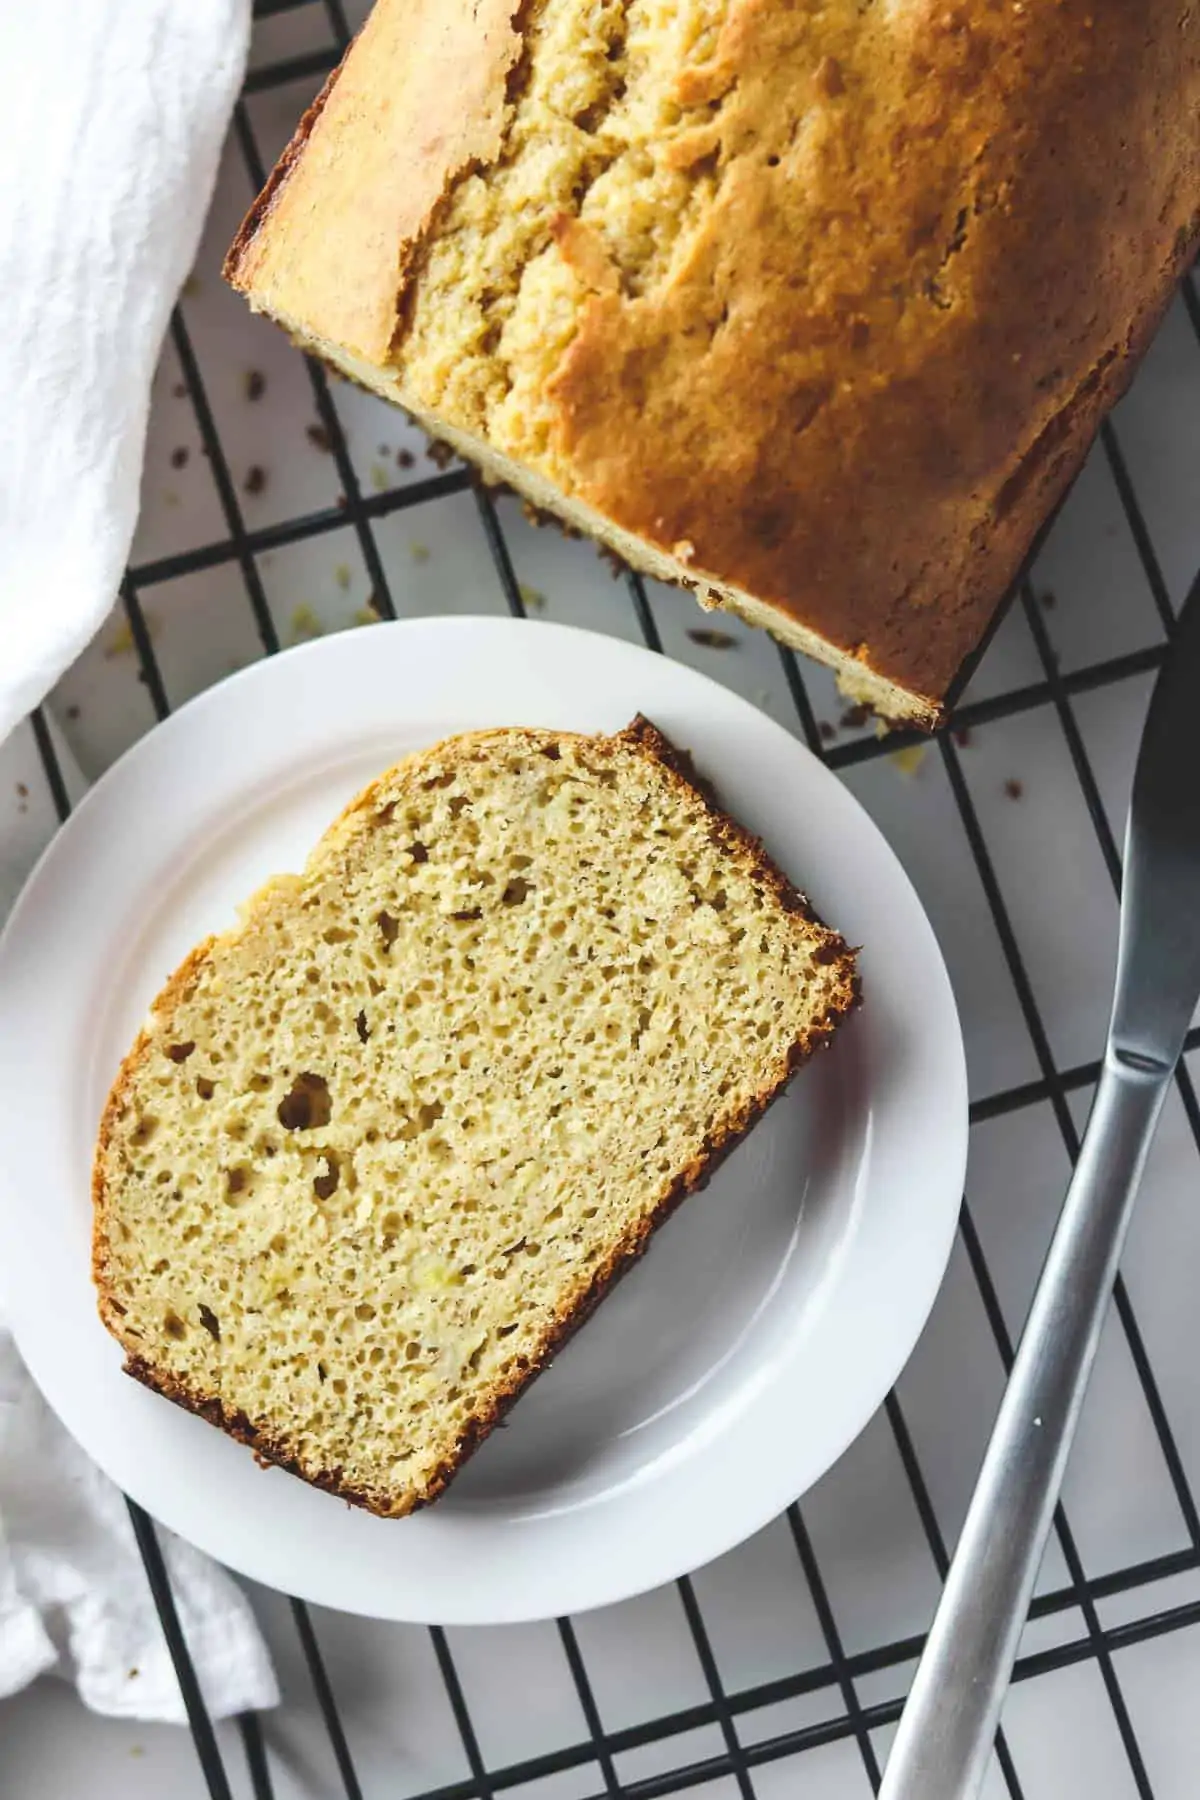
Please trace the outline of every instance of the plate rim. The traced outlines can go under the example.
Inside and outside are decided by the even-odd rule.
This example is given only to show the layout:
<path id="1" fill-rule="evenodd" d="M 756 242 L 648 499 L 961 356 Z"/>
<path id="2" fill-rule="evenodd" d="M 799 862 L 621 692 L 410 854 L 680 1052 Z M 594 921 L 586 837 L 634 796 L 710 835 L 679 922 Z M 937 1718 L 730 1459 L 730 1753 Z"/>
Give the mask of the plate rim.
<path id="1" fill-rule="evenodd" d="M 722 708 L 738 710 L 777 736 L 780 753 L 797 757 L 817 784 L 836 791 L 876 858 L 881 855 L 908 900 L 938 992 L 939 1036 L 949 1082 L 948 1141 L 939 1148 L 938 1171 L 928 1181 L 941 1197 L 929 1207 L 939 1226 L 923 1257 L 919 1302 L 907 1307 L 904 1329 L 891 1331 L 887 1381 L 864 1412 L 860 1406 L 849 1413 L 836 1447 L 802 1483 L 802 1493 L 832 1467 L 869 1422 L 907 1362 L 936 1300 L 954 1240 L 967 1156 L 968 1118 L 965 1050 L 953 990 L 935 934 L 910 878 L 873 818 L 837 776 L 796 735 L 732 689 L 697 670 L 620 638 L 556 622 L 481 615 L 431 615 L 389 622 L 363 632 L 322 639 L 258 661 L 197 694 L 131 745 L 85 794 L 40 856 L 0 933 L 0 1067 L 4 1066 L 4 971 L 46 884 L 58 880 L 60 864 L 68 870 L 84 821 L 108 807 L 139 770 L 168 755 L 215 710 L 238 705 L 246 690 L 290 681 L 289 670 L 334 656 L 353 660 L 385 633 L 428 638 L 455 644 L 444 652 L 457 661 L 469 644 L 477 653 L 489 636 L 516 648 L 519 633 L 538 633 L 542 645 L 564 644 L 567 657 L 605 653 L 645 672 L 669 670 L 668 683 L 720 695 Z M 614 1603 L 672 1579 L 724 1553 L 767 1524 L 797 1492 L 780 1497 L 779 1480 L 761 1482 L 761 1504 L 746 1507 L 733 1529 L 711 1531 L 712 1543 L 699 1559 L 680 1544 L 678 1555 L 659 1554 L 653 1575 L 611 1566 L 606 1578 L 581 1580 L 550 1609 L 540 1603 L 526 1608 L 515 1594 L 505 1604 L 452 1601 L 431 1614 L 427 1604 L 414 1611 L 361 1606 L 338 1596 L 327 1580 L 279 1582 L 275 1575 L 262 1573 L 218 1541 L 201 1541 L 201 1547 L 241 1572 L 317 1602 L 380 1617 L 452 1624 L 514 1622 Z M 6 1162 L 0 1162 L 0 1294 L 19 1349 L 26 1355 L 21 1302 L 15 1299 L 17 1259 L 2 1252 L 12 1203 Z M 161 1505 L 125 1473 L 124 1490 L 158 1517 Z M 44 1384 L 35 1354 L 30 1370 L 42 1391 L 56 1386 L 54 1379 Z M 0 1121 L 6 1114 L 8 1082 L 0 1083 Z M 401 730 L 405 714 L 401 700 L 396 723 Z M 243 793 L 249 793 L 253 778 L 248 772 Z M 52 1409 L 62 1418 L 57 1404 L 46 1394 Z M 702 744 L 696 758 L 705 765 Z M 92 1451 L 102 1468 L 106 1459 Z"/>

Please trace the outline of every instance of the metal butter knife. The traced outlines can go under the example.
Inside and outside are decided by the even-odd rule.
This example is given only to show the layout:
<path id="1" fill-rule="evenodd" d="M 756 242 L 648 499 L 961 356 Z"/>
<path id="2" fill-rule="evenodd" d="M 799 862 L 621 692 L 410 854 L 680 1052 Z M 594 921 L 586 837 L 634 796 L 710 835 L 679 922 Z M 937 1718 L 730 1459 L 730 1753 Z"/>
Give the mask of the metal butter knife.
<path id="1" fill-rule="evenodd" d="M 982 1782 L 1087 1385 L 1145 1161 L 1200 992 L 1200 576 L 1181 613 L 1149 707 L 1135 774 L 1126 840 L 1118 960 L 1112 1013 L 1102 1072 L 1077 1163 L 1041 1276 L 939 1607 L 891 1751 L 878 1800 L 972 1800 Z"/>

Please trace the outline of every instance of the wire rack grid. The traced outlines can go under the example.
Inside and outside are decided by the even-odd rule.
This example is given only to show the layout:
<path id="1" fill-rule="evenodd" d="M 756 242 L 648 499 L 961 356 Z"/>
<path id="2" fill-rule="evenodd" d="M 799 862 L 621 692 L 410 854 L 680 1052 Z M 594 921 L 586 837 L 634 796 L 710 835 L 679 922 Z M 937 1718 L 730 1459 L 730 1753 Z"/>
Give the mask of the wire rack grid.
<path id="1" fill-rule="evenodd" d="M 625 570 L 584 619 L 678 654 L 752 692 L 853 786 L 909 861 L 946 943 L 963 1002 L 972 1067 L 973 1159 L 947 1291 L 916 1359 L 844 1472 L 795 1505 L 757 1548 L 756 1598 L 735 1646 L 738 1585 L 753 1572 L 738 1556 L 679 1584 L 667 1602 L 692 1664 L 689 1686 L 669 1671 L 636 1706 L 614 1699 L 612 1648 L 653 1638 L 662 1621 L 632 1604 L 604 1622 L 557 1620 L 554 1680 L 543 1636 L 505 1702 L 530 1716 L 522 1754 L 478 1707 L 481 1634 L 428 1630 L 421 1692 L 453 1727 L 457 1774 L 424 1782 L 419 1761 L 376 1779 L 356 1742 L 355 1703 L 335 1664 L 361 1672 L 367 1648 L 345 1658 L 348 1624 L 294 1599 L 267 1608 L 292 1707 L 322 1727 L 307 1776 L 259 1717 L 239 1719 L 240 1747 L 206 1713 L 153 1523 L 131 1503 L 132 1526 L 181 1683 L 198 1761 L 197 1796 L 410 1794 L 416 1800 L 486 1800 L 507 1791 L 537 1800 L 652 1799 L 693 1790 L 767 1800 L 774 1788 L 831 1796 L 873 1793 L 949 1552 L 1093 1084 L 1120 865 L 1117 837 L 1139 714 L 1200 549 L 1194 482 L 1163 470 L 1164 404 L 1193 449 L 1200 445 L 1200 297 L 1190 276 L 1169 322 L 1170 378 L 1149 370 L 1103 433 L 1088 468 L 924 762 L 910 735 L 877 736 L 825 678 L 764 638 L 710 629 L 685 600 Z M 1178 1672 L 1200 1661 L 1200 1441 L 1172 1322 L 1187 1306 L 1163 1276 L 1164 1259 L 1181 1263 L 1196 1199 L 1200 1108 L 1186 1057 L 1155 1182 L 1180 1193 L 1168 1227 L 1134 1242 L 1100 1364 L 1107 1411 L 1088 1407 L 1080 1474 L 1068 1484 L 989 1777 L 989 1796 L 1191 1794 L 1182 1774 Z M 274 339 L 254 338 L 256 356 L 275 358 L 269 378 L 239 366 L 225 328 L 205 324 L 185 288 L 159 378 L 190 418 L 211 486 L 209 511 L 179 534 L 170 520 L 140 538 L 119 603 L 145 708 L 133 734 L 224 668 L 202 655 L 181 684 L 155 606 L 174 589 L 205 634 L 228 600 L 250 624 L 232 660 L 278 652 L 290 634 L 280 597 L 291 551 L 338 543 L 370 595 L 364 620 L 426 609 L 411 593 L 424 546 L 401 532 L 447 514 L 456 540 L 470 522 L 487 554 L 489 597 L 518 618 L 552 607 L 525 578 L 531 532 L 463 466 L 423 463 L 417 434 Z M 199 278 L 208 282 L 230 218 L 261 183 L 282 131 L 349 39 L 341 0 L 258 0 L 256 46 L 223 179 L 232 210 L 211 226 Z M 258 430 L 284 430 L 270 398 L 282 360 L 327 481 L 328 504 L 260 505 L 266 474 L 230 421 L 230 382 L 243 384 Z M 1030 886 L 1054 889 L 1062 851 L 1085 871 L 1055 899 L 1099 921 L 1090 957 L 1069 971 Z M 882 1510 L 908 1509 L 897 1596 L 877 1608 L 870 1589 L 897 1574 L 869 1545 Z M 539 553 L 565 585 L 598 583 L 591 550 L 542 532 Z M 71 800 L 46 715 L 29 728 L 56 817 L 66 818 Z M 1155 1491 L 1147 1519 L 1096 1502 L 1122 1462 Z M 1074 786 L 1040 802 L 1035 786 L 1050 763 Z M 563 1675 L 565 1727 L 535 1691 Z M 70 678 L 53 702 L 69 738 L 77 712 Z M 367 443 L 386 432 L 407 434 L 384 468 Z M 1101 544 L 1082 498 L 1087 488 L 1105 491 Z M 947 1406 L 962 1443 L 947 1461 L 937 1409 Z M 1014 882 L 1009 873 L 1021 834 L 1034 879 Z M 1004 1002 L 974 1006 L 978 966 Z M 1074 1669 L 1088 1678 L 1068 1699 L 1054 1680 Z M 1021 1712 L 1023 1692 L 1049 1693 L 1048 1709 Z M 1163 1642 L 1174 1646 L 1172 1663 L 1138 1659 Z M 955 839 L 955 874 L 932 840 Z M 304 607 L 292 612 L 290 636 L 309 634 Z M 1038 1205 L 997 1200 L 1026 1184 Z M 387 1701 L 406 1720 L 403 1680 Z M 1121 601 L 1087 610 L 1097 588 Z M 422 1729 L 416 1705 L 400 1735 Z"/>

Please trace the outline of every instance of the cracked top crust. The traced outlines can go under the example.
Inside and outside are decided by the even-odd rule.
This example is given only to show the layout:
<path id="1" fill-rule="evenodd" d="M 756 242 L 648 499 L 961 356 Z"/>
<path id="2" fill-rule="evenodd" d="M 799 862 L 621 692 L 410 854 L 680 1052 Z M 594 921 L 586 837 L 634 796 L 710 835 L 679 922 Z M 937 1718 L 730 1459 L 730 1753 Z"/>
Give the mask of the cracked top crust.
<path id="1" fill-rule="evenodd" d="M 958 0 L 832 0 L 820 7 L 754 0 L 383 0 L 235 243 L 227 268 L 234 283 L 306 340 L 386 372 L 393 396 L 498 452 L 669 558 L 681 541 L 695 548 L 682 575 L 765 624 L 792 622 L 905 692 L 931 717 L 1149 338 L 1200 231 L 1200 11 L 1177 0 Z"/>

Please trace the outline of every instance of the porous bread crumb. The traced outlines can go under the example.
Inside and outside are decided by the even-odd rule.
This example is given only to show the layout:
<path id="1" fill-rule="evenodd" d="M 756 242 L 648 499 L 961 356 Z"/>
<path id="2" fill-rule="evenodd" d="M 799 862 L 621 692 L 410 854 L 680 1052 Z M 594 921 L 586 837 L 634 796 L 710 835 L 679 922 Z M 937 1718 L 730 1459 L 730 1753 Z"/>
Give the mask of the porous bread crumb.
<path id="1" fill-rule="evenodd" d="M 710 101 L 680 104 L 679 70 L 703 63 L 714 51 L 728 0 L 681 0 L 667 8 L 658 0 L 537 0 L 528 10 L 519 88 L 511 108 L 501 162 L 455 182 L 434 234 L 414 264 L 411 304 L 397 337 L 394 362 L 408 393 L 418 404 L 515 458 L 533 459 L 553 473 L 550 384 L 590 293 L 608 285 L 630 296 L 649 291 L 665 277 L 693 222 L 702 218 L 715 192 L 716 166 L 702 171 L 677 150 L 713 119 Z"/>
<path id="2" fill-rule="evenodd" d="M 908 745 L 888 753 L 888 760 L 903 774 L 907 776 L 915 775 L 925 759 L 928 749 L 926 744 Z"/>
<path id="3" fill-rule="evenodd" d="M 102 1315 L 140 1378 L 246 1438 L 264 1455 L 381 1513 L 400 1515 L 435 1497 L 476 1442 L 725 1146 L 742 1133 L 855 1000 L 854 958 L 744 835 L 708 803 L 652 728 L 643 722 L 611 740 L 513 730 L 464 736 L 409 760 L 366 789 L 324 837 L 301 876 L 280 876 L 249 903 L 237 930 L 196 950 L 164 990 L 109 1099 L 97 1149 L 95 1263 Z"/>

